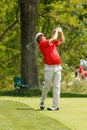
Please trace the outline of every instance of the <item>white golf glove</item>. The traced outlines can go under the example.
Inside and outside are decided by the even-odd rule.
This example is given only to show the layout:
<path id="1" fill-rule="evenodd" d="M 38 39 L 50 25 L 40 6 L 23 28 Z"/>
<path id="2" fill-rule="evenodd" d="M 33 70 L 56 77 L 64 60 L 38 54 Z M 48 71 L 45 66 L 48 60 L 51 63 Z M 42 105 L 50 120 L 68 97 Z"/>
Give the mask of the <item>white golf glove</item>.
<path id="1" fill-rule="evenodd" d="M 62 32 L 62 28 L 58 27 L 60 28 L 57 28 L 58 32 Z"/>

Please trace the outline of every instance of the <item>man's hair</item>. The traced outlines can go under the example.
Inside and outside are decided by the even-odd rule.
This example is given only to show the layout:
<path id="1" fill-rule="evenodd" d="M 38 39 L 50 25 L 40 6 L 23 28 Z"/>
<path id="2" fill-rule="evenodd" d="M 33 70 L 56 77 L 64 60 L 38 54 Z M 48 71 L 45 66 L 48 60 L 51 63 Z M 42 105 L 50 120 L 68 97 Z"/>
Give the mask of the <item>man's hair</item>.
<path id="1" fill-rule="evenodd" d="M 37 37 L 37 41 L 39 45 L 39 39 Z"/>
<path id="2" fill-rule="evenodd" d="M 36 41 L 39 43 L 38 37 L 41 35 L 43 35 L 43 33 L 39 32 L 36 34 Z"/>

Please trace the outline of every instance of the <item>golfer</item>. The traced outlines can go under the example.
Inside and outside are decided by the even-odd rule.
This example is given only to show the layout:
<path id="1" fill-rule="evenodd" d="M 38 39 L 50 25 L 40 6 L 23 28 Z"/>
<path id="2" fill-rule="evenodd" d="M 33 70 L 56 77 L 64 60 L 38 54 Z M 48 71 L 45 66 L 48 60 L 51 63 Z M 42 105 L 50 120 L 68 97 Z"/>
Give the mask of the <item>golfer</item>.
<path id="1" fill-rule="evenodd" d="M 60 97 L 60 93 L 61 77 L 61 69 L 62 71 L 61 63 L 61 59 L 56 47 L 58 47 L 63 44 L 64 44 L 65 41 L 62 29 L 60 28 L 58 28 L 54 30 L 54 33 L 52 38 L 51 39 L 47 39 L 44 35 L 44 34 L 40 32 L 36 34 L 36 39 L 39 45 L 40 50 L 43 56 L 44 64 L 44 79 L 45 83 L 43 87 L 41 99 L 40 97 L 40 108 L 42 111 L 45 107 L 44 102 L 46 98 L 48 93 L 51 88 L 52 87 L 53 91 L 53 102 L 52 107 L 48 107 L 47 110 L 59 110 Z M 61 39 L 57 40 L 58 36 Z M 54 85 L 52 86 L 50 85 Z"/>

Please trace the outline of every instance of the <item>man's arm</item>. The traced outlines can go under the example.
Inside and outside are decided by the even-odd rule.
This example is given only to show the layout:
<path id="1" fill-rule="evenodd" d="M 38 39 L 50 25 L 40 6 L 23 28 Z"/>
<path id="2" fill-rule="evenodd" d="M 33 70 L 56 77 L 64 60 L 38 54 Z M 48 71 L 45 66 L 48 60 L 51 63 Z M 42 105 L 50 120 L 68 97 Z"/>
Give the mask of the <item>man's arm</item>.
<path id="1" fill-rule="evenodd" d="M 58 36 L 58 29 L 56 29 L 55 28 L 53 37 L 49 40 L 49 44 L 50 44 L 55 41 L 57 40 Z"/>
<path id="2" fill-rule="evenodd" d="M 65 40 L 64 35 L 61 28 L 58 28 L 54 30 L 54 34 L 52 38 L 49 40 L 49 44 L 50 44 L 55 41 L 56 41 L 58 37 L 58 33 L 60 33 L 60 36 L 59 45 L 61 45 L 65 43 Z"/>
<path id="3" fill-rule="evenodd" d="M 65 38 L 63 32 L 61 30 L 60 35 L 59 45 L 61 45 L 65 43 Z"/>

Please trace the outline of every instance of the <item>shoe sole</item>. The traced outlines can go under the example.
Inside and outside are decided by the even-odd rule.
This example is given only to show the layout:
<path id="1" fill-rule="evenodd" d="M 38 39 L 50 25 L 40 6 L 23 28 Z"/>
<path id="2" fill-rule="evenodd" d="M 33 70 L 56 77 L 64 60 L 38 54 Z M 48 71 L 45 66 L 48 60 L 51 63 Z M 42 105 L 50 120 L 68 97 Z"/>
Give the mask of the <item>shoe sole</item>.
<path id="1" fill-rule="evenodd" d="M 55 111 L 60 109 L 59 108 L 55 109 L 47 108 L 47 110 L 51 111 Z"/>

